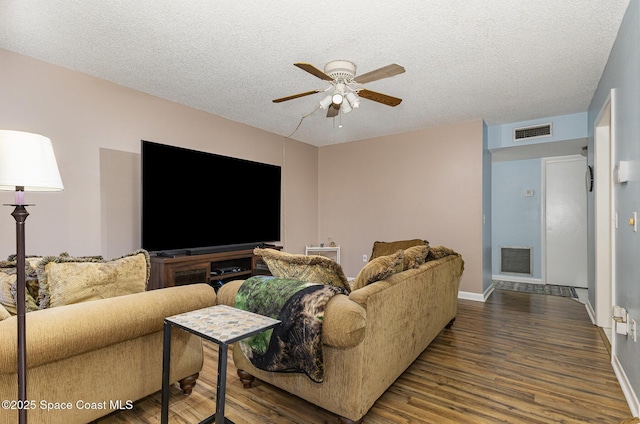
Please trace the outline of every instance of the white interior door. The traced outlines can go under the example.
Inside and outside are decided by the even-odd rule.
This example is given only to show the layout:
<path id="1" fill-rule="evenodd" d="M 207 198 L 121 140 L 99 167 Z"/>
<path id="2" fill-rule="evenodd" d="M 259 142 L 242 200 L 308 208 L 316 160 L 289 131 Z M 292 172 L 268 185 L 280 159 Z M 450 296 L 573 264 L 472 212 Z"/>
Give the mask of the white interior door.
<path id="1" fill-rule="evenodd" d="M 585 180 L 586 158 L 582 156 L 572 156 L 563 158 L 544 159 L 545 169 L 545 253 L 546 284 L 551 284 L 587 288 L 587 217 Z"/>

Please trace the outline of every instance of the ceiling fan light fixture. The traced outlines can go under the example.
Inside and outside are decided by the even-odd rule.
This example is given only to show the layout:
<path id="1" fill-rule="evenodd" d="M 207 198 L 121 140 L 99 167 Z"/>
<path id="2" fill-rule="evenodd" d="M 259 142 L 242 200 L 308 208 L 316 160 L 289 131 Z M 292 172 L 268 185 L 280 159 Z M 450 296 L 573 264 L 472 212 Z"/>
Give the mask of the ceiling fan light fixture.
<path id="1" fill-rule="evenodd" d="M 353 110 L 348 101 L 344 101 L 341 106 L 341 111 L 344 113 L 348 113 L 352 111 Z"/>
<path id="2" fill-rule="evenodd" d="M 338 105 L 342 104 L 345 96 L 345 84 L 341 83 L 337 84 L 336 85 L 336 86 L 332 99 L 333 104 Z"/>
<path id="3" fill-rule="evenodd" d="M 319 103 L 321 108 L 323 109 L 327 109 L 332 103 L 332 95 L 328 95 L 322 99 Z"/>
<path id="4" fill-rule="evenodd" d="M 351 108 L 358 108 L 360 104 L 360 100 L 358 96 L 352 92 L 350 92 L 346 94 L 346 98 Z"/>
<path id="5" fill-rule="evenodd" d="M 353 62 L 342 60 L 336 60 L 326 64 L 323 72 L 312 64 L 301 62 L 293 63 L 296 67 L 330 84 L 325 90 L 316 89 L 272 100 L 275 104 L 325 91 L 324 97 L 319 102 L 319 108 L 327 110 L 326 117 L 331 118 L 341 115 L 340 111 L 347 113 L 354 109 L 359 107 L 362 98 L 377 102 L 392 107 L 400 104 L 402 99 L 369 90 L 362 87 L 363 84 L 394 76 L 406 72 L 403 66 L 392 64 L 379 68 L 356 77 L 356 66 Z"/>

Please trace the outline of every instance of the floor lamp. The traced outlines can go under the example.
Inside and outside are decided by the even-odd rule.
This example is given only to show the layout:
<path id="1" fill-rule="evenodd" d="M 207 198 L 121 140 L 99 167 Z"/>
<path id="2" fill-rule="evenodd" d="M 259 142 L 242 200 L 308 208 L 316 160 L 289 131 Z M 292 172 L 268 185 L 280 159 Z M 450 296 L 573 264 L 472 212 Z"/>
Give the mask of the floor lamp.
<path id="1" fill-rule="evenodd" d="M 18 131 L 0 130 L 0 190 L 6 190 L 15 191 L 15 203 L 9 205 L 15 208 L 12 214 L 16 222 L 16 242 L 17 250 L 16 254 L 17 280 L 17 339 L 18 411 L 19 423 L 27 423 L 27 410 L 23 405 L 27 401 L 26 380 L 26 325 L 25 314 L 26 310 L 25 301 L 26 276 L 25 263 L 25 221 L 29 214 L 26 210 L 24 202 L 24 191 L 58 191 L 63 190 L 63 186 L 58 169 L 50 139 L 40 135 Z"/>

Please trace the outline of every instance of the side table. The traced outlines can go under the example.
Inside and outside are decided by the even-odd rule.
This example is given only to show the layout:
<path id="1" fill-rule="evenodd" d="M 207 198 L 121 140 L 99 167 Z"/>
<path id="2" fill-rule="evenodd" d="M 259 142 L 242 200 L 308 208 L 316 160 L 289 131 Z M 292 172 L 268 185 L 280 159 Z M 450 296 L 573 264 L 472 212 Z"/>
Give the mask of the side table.
<path id="1" fill-rule="evenodd" d="M 316 255 L 328 257 L 336 262 L 340 265 L 340 246 L 335 246 L 331 247 L 325 246 L 320 247 L 310 246 L 305 246 L 305 255 Z"/>
<path id="2" fill-rule="evenodd" d="M 228 348 L 230 344 L 279 325 L 281 321 L 250 312 L 223 305 L 217 305 L 165 318 L 164 322 L 163 343 L 163 367 L 161 424 L 168 424 L 168 410 L 169 406 L 171 329 L 174 326 L 203 338 L 219 345 L 216 408 L 215 413 L 200 423 L 234 424 L 224 416 L 227 362 Z"/>

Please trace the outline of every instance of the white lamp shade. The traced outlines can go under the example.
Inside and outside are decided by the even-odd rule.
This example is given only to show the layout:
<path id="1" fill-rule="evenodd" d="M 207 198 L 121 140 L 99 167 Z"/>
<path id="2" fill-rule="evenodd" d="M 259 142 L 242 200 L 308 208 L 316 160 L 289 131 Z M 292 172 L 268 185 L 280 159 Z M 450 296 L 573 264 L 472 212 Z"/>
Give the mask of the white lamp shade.
<path id="1" fill-rule="evenodd" d="M 343 101 L 341 107 L 342 112 L 346 114 L 352 111 L 352 109 L 348 101 Z"/>
<path id="2" fill-rule="evenodd" d="M 345 84 L 340 83 L 336 85 L 336 88 L 332 97 L 332 103 L 337 105 L 342 104 L 342 103 L 344 99 L 345 88 Z"/>
<path id="3" fill-rule="evenodd" d="M 0 190 L 8 190 L 15 191 L 17 187 L 24 187 L 24 191 L 59 191 L 64 189 L 59 172 L 52 145 L 50 139 L 41 135 L 18 131 L 0 130 Z"/>
<path id="4" fill-rule="evenodd" d="M 327 95 L 326 97 L 322 99 L 319 103 L 321 108 L 323 109 L 327 109 L 332 103 L 332 97 L 331 95 Z"/>
<path id="5" fill-rule="evenodd" d="M 360 99 L 352 92 L 350 92 L 346 94 L 346 97 L 349 103 L 352 108 L 358 108 L 360 104 Z"/>

